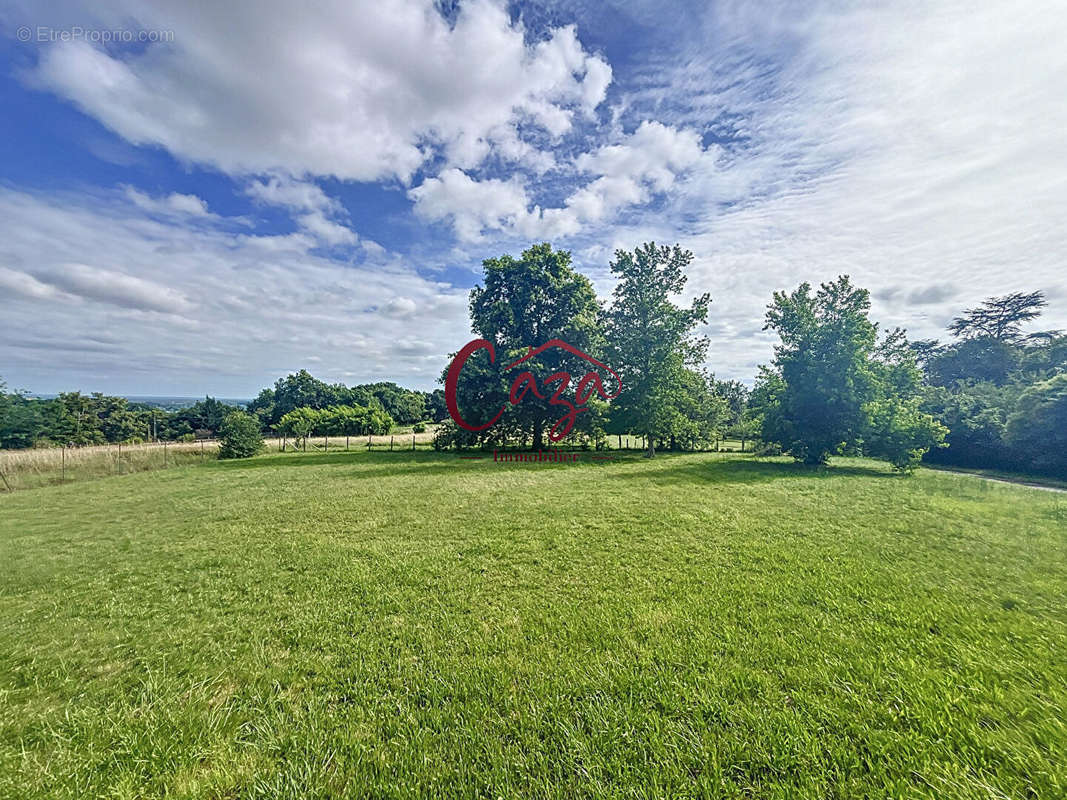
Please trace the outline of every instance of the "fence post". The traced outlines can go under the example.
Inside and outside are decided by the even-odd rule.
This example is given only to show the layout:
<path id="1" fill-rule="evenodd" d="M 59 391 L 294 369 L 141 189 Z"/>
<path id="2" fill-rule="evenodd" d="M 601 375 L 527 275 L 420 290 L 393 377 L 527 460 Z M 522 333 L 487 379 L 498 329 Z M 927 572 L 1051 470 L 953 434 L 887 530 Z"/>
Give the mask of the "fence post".
<path id="1" fill-rule="evenodd" d="M 392 434 L 390 437 L 390 451 L 392 451 L 394 446 L 394 438 L 395 438 Z"/>
<path id="2" fill-rule="evenodd" d="M 415 451 L 416 447 L 416 435 L 413 430 L 412 437 L 412 450 Z"/>
<path id="3" fill-rule="evenodd" d="M 166 469 L 167 465 L 167 444 L 168 444 L 167 440 L 164 440 L 164 466 Z"/>
<path id="4" fill-rule="evenodd" d="M 367 445 L 368 451 L 371 447 L 372 443 L 371 439 L 372 435 L 369 431 L 368 434 L 368 438 Z"/>
<path id="5" fill-rule="evenodd" d="M 65 460 L 66 446 L 64 443 L 62 454 L 62 462 L 61 481 L 65 481 Z"/>

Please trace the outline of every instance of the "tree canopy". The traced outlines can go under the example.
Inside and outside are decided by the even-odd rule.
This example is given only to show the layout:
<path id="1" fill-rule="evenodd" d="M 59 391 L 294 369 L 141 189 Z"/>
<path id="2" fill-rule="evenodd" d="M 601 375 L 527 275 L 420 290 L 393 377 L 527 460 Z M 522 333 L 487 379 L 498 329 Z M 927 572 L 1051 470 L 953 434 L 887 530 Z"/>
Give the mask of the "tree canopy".
<path id="1" fill-rule="evenodd" d="M 798 460 L 811 464 L 825 463 L 831 455 L 848 452 L 863 452 L 888 460 L 901 470 L 913 467 L 930 448 L 940 444 L 946 429 L 919 409 L 919 373 L 912 353 L 901 331 L 894 331 L 879 344 L 877 326 L 869 320 L 869 292 L 853 286 L 848 276 L 842 276 L 813 293 L 806 282 L 791 294 L 776 292 L 768 309 L 765 328 L 776 330 L 780 338 L 772 367 L 761 375 L 762 439 L 777 443 Z"/>
<path id="2" fill-rule="evenodd" d="M 618 280 L 613 293 L 613 302 L 606 316 L 609 361 L 622 377 L 625 392 L 612 403 L 612 416 L 623 430 L 645 435 L 649 455 L 655 455 L 655 440 L 679 434 L 681 421 L 692 419 L 692 410 L 703 405 L 708 395 L 707 384 L 691 375 L 689 369 L 702 363 L 706 354 L 708 340 L 694 336 L 694 328 L 707 319 L 710 295 L 704 294 L 694 299 L 689 307 L 681 307 L 672 300 L 683 291 L 687 280 L 685 271 L 694 256 L 677 245 L 670 247 L 646 243 L 633 251 L 617 250 L 609 268 Z"/>

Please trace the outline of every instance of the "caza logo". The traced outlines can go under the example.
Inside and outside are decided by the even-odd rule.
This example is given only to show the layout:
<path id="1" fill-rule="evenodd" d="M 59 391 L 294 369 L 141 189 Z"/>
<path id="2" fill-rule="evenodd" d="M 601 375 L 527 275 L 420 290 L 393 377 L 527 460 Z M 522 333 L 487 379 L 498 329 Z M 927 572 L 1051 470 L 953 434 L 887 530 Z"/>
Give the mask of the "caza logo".
<path id="1" fill-rule="evenodd" d="M 614 393 L 609 394 L 605 391 L 600 375 L 591 369 L 578 381 L 572 400 L 565 396 L 573 379 L 569 372 L 560 371 L 550 374 L 539 384 L 535 375 L 527 369 L 516 374 L 510 386 L 509 401 L 512 406 L 518 405 L 529 392 L 553 406 L 558 406 L 567 411 L 552 427 L 548 435 L 550 441 L 557 442 L 569 434 L 579 414 L 588 410 L 587 403 L 594 393 L 607 400 L 617 397 L 621 393 L 622 383 L 618 374 L 608 366 L 560 339 L 553 339 L 538 347 L 529 349 L 528 353 L 504 367 L 503 372 L 508 373 L 553 347 L 562 349 L 603 370 L 613 378 L 616 385 Z M 485 339 L 476 339 L 463 347 L 450 364 L 446 377 L 445 393 L 448 412 L 459 427 L 475 433 L 486 430 L 498 421 L 506 409 L 506 404 L 486 423 L 469 422 L 461 414 L 458 406 L 457 389 L 461 373 L 470 356 L 480 349 L 487 349 L 490 363 L 495 363 L 495 350 L 492 343 Z M 556 387 L 547 397 L 542 391 L 548 392 L 555 383 Z"/>

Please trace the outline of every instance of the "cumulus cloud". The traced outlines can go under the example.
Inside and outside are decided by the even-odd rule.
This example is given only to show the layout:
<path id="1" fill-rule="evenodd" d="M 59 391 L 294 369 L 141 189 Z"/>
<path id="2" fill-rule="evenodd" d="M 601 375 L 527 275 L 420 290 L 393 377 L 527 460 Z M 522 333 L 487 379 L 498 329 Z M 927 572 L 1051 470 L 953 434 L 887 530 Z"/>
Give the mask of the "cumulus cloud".
<path id="1" fill-rule="evenodd" d="M 485 0 L 462 2 L 451 24 L 428 0 L 407 0 L 361 3 L 333 0 L 316 4 L 314 15 L 289 3 L 240 0 L 222 5 L 177 3 L 147 4 L 105 0 L 88 9 L 77 3 L 33 11 L 31 23 L 81 24 L 115 28 L 137 22 L 146 29 L 174 31 L 173 42 L 150 44 L 141 51 L 108 52 L 82 41 L 60 42 L 45 47 L 29 79 L 69 100 L 133 144 L 162 146 L 178 157 L 238 174 L 280 171 L 366 181 L 395 177 L 406 181 L 437 149 L 458 166 L 472 168 L 487 156 L 494 140 L 514 143 L 519 122 L 535 125 L 555 137 L 570 131 L 575 113 L 588 115 L 604 100 L 612 68 L 599 56 L 585 51 L 573 26 L 556 27 L 537 40 L 527 41 L 523 24 L 511 21 L 503 5 Z"/>
<path id="2" fill-rule="evenodd" d="M 715 153 L 702 147 L 698 133 L 689 129 L 678 129 L 653 121 L 643 121 L 634 132 L 615 144 L 605 145 L 578 157 L 573 165 L 577 174 L 597 176 L 567 195 L 563 207 L 530 206 L 527 190 L 517 175 L 505 180 L 495 178 L 476 180 L 459 169 L 452 168 L 410 190 L 408 194 L 415 202 L 415 214 L 432 221 L 449 221 L 462 241 L 482 240 L 486 232 L 501 231 L 535 238 L 573 236 L 590 224 L 611 220 L 622 209 L 647 203 L 654 194 L 670 190 L 678 178 L 702 160 L 714 161 Z"/>
<path id="3" fill-rule="evenodd" d="M 517 224 L 528 217 L 526 192 L 518 177 L 509 180 L 489 179 L 477 181 L 457 168 L 443 170 L 439 176 L 425 180 L 421 185 L 410 190 L 409 195 L 415 202 L 415 214 L 432 221 L 450 220 L 459 238 L 469 241 L 480 239 L 484 231 L 498 231 Z"/>

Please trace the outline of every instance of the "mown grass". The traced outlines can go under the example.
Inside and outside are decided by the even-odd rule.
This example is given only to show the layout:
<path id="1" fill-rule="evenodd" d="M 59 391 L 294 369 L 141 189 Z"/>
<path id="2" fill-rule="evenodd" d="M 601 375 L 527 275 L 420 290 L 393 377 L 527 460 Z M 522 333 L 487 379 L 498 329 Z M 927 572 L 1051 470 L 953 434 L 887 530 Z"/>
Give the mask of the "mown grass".
<path id="1" fill-rule="evenodd" d="M 1067 797 L 1067 557 L 1067 499 L 1060 495 L 926 471 L 906 479 L 865 461 L 841 461 L 820 470 L 713 454 L 667 455 L 566 466 L 494 463 L 411 451 L 285 454 L 17 492 L 0 498 L 0 797 L 912 797 Z"/>

